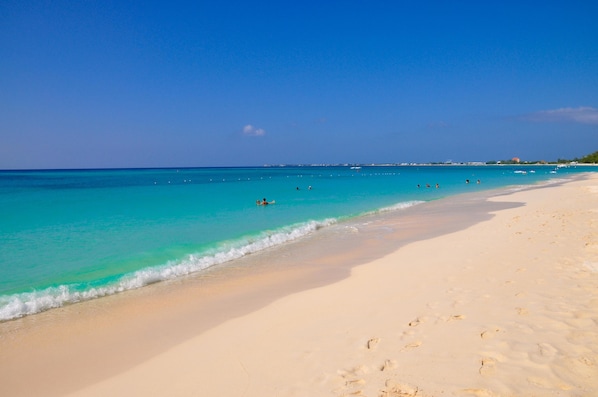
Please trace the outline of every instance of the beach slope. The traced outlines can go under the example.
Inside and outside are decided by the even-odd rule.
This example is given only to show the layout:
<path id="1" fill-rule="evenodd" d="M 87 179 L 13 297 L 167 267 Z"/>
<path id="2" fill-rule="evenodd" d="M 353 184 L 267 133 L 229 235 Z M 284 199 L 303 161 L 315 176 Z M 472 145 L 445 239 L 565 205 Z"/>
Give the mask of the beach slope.
<path id="1" fill-rule="evenodd" d="M 502 206 L 485 219 L 462 229 L 403 245 L 399 249 L 352 268 L 349 278 L 284 296 L 254 310 L 222 321 L 167 348 L 140 357 L 116 373 L 68 391 L 70 396 L 312 396 L 598 396 L 598 197 L 598 178 L 591 174 L 582 179 L 494 196 L 488 200 Z M 30 348 L 22 345 L 21 350 L 36 359 Z M 28 395 L 27 389 L 15 390 L 13 395 Z M 167 327 L 178 327 L 173 321 Z"/>

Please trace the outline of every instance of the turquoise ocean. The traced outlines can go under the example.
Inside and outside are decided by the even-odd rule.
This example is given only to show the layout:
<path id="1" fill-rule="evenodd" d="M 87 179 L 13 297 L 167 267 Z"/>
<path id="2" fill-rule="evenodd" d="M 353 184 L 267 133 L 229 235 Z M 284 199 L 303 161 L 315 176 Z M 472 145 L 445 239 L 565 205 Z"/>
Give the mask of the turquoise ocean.
<path id="1" fill-rule="evenodd" d="M 396 211 L 425 202 L 470 192 L 514 186 L 522 186 L 564 179 L 573 174 L 596 171 L 596 167 L 508 166 L 427 165 L 423 166 L 291 166 L 281 167 L 152 169 L 0 171 L 0 322 L 21 317 L 67 304 L 101 297 L 202 271 L 213 266 L 312 234 L 327 226 L 377 212 Z M 276 202 L 267 206 L 256 205 L 256 199 Z"/>

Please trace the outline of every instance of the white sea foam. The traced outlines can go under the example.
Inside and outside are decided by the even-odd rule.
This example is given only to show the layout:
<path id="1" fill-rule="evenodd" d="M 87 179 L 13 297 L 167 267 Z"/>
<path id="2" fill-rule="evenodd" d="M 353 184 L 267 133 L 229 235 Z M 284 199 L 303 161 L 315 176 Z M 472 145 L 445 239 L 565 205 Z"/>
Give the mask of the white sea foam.
<path id="1" fill-rule="evenodd" d="M 78 291 L 75 285 L 62 285 L 41 290 L 5 296 L 0 296 L 0 321 L 5 321 L 37 313 L 54 308 L 60 307 L 66 304 L 84 301 L 142 287 L 154 283 L 188 275 L 208 268 L 300 238 L 337 222 L 334 218 L 322 221 L 312 221 L 283 228 L 272 232 L 265 232 L 258 236 L 223 245 L 220 249 L 208 254 L 192 254 L 182 260 L 171 261 L 163 265 L 139 270 L 124 276 L 113 284 Z"/>
<path id="2" fill-rule="evenodd" d="M 401 202 L 385 207 L 375 210 L 364 213 L 363 215 L 370 215 L 396 211 L 403 210 L 426 202 L 424 201 L 419 201 L 415 200 L 413 201 L 409 201 Z"/>
<path id="3" fill-rule="evenodd" d="M 426 203 L 423 201 L 405 201 L 407 202 L 402 202 L 395 204 L 391 206 L 385 207 L 374 212 L 378 213 L 381 213 L 393 211 L 402 210 L 419 204 Z"/>

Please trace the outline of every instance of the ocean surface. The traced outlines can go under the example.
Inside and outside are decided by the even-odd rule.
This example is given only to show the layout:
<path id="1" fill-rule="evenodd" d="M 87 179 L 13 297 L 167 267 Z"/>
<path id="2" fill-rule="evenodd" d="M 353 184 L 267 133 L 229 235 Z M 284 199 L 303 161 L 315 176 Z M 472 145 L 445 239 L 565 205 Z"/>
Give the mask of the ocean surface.
<path id="1" fill-rule="evenodd" d="M 0 171 L 0 321 L 13 319 L 71 303 L 100 297 L 191 274 L 316 232 L 321 228 L 368 214 L 385 211 L 398 211 L 423 202 L 480 190 L 543 183 L 576 173 L 597 171 L 595 167 L 582 166 L 557 168 L 553 166 L 365 166 L 358 168 L 348 166 L 161 169 L 76 170 L 42 171 Z M 273 204 L 256 205 L 264 198 Z"/>

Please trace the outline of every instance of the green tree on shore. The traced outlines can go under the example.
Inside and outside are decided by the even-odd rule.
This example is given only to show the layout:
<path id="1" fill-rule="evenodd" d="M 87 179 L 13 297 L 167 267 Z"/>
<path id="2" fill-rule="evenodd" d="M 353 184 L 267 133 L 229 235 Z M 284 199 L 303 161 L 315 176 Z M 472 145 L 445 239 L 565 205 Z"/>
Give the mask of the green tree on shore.
<path id="1" fill-rule="evenodd" d="M 585 156 L 580 159 L 579 160 L 580 163 L 598 163 L 598 151 L 594 152 Z"/>

